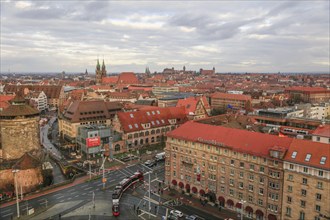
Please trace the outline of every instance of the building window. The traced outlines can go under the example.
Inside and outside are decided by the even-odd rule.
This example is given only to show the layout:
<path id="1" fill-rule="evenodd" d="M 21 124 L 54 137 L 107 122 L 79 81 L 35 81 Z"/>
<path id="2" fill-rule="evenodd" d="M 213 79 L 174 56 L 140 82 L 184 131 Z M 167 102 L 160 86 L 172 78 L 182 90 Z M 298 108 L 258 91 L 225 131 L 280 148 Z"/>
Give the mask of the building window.
<path id="1" fill-rule="evenodd" d="M 303 170 L 304 173 L 308 173 L 308 168 L 306 167 L 304 167 Z"/>
<path id="2" fill-rule="evenodd" d="M 262 199 L 258 199 L 258 204 L 259 206 L 263 206 L 263 200 Z"/>
<path id="3" fill-rule="evenodd" d="M 240 178 L 244 178 L 244 172 L 240 172 L 239 175 Z"/>
<path id="4" fill-rule="evenodd" d="M 234 196 L 234 191 L 235 190 L 231 189 L 229 191 L 230 196 Z"/>
<path id="5" fill-rule="evenodd" d="M 299 218 L 299 220 L 305 220 L 305 213 L 302 211 L 300 211 Z"/>
<path id="6" fill-rule="evenodd" d="M 323 189 L 323 182 L 317 182 L 317 188 L 319 189 Z"/>
<path id="7" fill-rule="evenodd" d="M 231 160 L 231 165 L 235 166 L 234 165 L 234 160 Z"/>
<path id="8" fill-rule="evenodd" d="M 232 186 L 234 186 L 234 180 L 232 179 L 230 179 L 229 184 Z"/>
<path id="9" fill-rule="evenodd" d="M 306 205 L 306 201 L 302 200 L 300 202 L 300 206 L 303 207 L 307 206 Z"/>
<path id="10" fill-rule="evenodd" d="M 305 186 L 307 183 L 307 178 L 303 178 L 302 181 L 302 182 Z"/>
<path id="11" fill-rule="evenodd" d="M 292 186 L 289 185 L 288 188 L 288 192 L 292 192 Z"/>
<path id="12" fill-rule="evenodd" d="M 260 177 L 259 179 L 259 183 L 262 184 L 264 184 L 264 177 Z"/>
<path id="13" fill-rule="evenodd" d="M 291 156 L 294 160 L 295 159 L 297 155 L 297 153 L 298 152 L 294 151 Z"/>
<path id="14" fill-rule="evenodd" d="M 225 193 L 225 187 L 223 186 L 221 186 L 220 189 L 222 193 Z"/>
<path id="15" fill-rule="evenodd" d="M 242 189 L 243 189 L 244 185 L 243 182 L 239 182 L 239 188 Z"/>
<path id="16" fill-rule="evenodd" d="M 324 156 L 322 156 L 320 162 L 320 164 L 324 165 L 326 161 L 326 157 Z"/>
<path id="17" fill-rule="evenodd" d="M 290 164 L 289 167 L 289 169 L 293 170 L 294 169 L 294 165 L 292 164 Z"/>
<path id="18" fill-rule="evenodd" d="M 254 175 L 253 174 L 249 174 L 249 180 L 253 180 L 252 181 L 254 180 Z"/>
<path id="19" fill-rule="evenodd" d="M 254 170 L 254 164 L 250 164 L 250 170 Z"/>
<path id="20" fill-rule="evenodd" d="M 310 161 L 311 157 L 311 154 L 307 154 L 305 160 L 306 161 Z"/>
<path id="21" fill-rule="evenodd" d="M 248 197 L 248 201 L 251 203 L 253 203 L 253 196 L 249 195 Z"/>
<path id="22" fill-rule="evenodd" d="M 315 215 L 314 220 L 321 220 L 320 216 L 316 216 Z"/>
<path id="23" fill-rule="evenodd" d="M 320 201 L 321 199 L 321 194 L 317 193 L 316 196 L 316 200 Z"/>
<path id="24" fill-rule="evenodd" d="M 287 216 L 291 216 L 291 209 L 292 208 L 288 207 L 286 209 L 286 214 Z"/>
<path id="25" fill-rule="evenodd" d="M 307 194 L 307 191 L 304 189 L 301 190 L 301 195 L 304 196 L 308 195 Z"/>
<path id="26" fill-rule="evenodd" d="M 318 175 L 321 177 L 323 177 L 323 171 L 319 170 Z"/>
<path id="27" fill-rule="evenodd" d="M 288 175 L 288 180 L 291 181 L 293 181 L 293 175 L 291 174 Z"/>
<path id="28" fill-rule="evenodd" d="M 264 192 L 263 188 L 259 188 L 259 194 L 262 195 L 264 194 Z"/>
<path id="29" fill-rule="evenodd" d="M 235 172 L 234 171 L 232 168 L 230 171 L 230 175 L 233 176 Z"/>
<path id="30" fill-rule="evenodd" d="M 254 188 L 254 186 L 253 185 L 249 185 L 248 190 L 252 192 L 253 192 Z"/>
<path id="31" fill-rule="evenodd" d="M 321 206 L 320 205 L 316 205 L 315 207 L 315 211 L 320 212 L 321 210 Z"/>
<path id="32" fill-rule="evenodd" d="M 287 197 L 287 203 L 291 203 L 292 201 L 292 197 L 288 196 Z"/>
<path id="33" fill-rule="evenodd" d="M 240 167 L 243 168 L 244 168 L 244 163 L 242 162 L 240 162 Z"/>
<path id="34" fill-rule="evenodd" d="M 264 167 L 262 166 L 259 167 L 259 172 L 264 173 Z"/>

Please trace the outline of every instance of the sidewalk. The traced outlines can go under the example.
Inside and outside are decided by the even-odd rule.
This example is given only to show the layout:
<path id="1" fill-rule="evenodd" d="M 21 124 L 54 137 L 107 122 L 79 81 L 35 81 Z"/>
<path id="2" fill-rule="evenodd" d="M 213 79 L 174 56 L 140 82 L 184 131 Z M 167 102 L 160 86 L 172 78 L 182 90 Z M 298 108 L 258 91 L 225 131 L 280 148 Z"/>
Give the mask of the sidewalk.
<path id="1" fill-rule="evenodd" d="M 205 212 L 210 214 L 220 219 L 231 218 L 235 220 L 239 219 L 240 220 L 241 219 L 237 212 L 230 210 L 226 208 L 221 208 L 221 212 L 218 206 L 213 206 L 209 204 L 207 204 L 203 206 L 198 198 L 192 196 L 192 197 L 189 196 L 185 194 L 180 193 L 180 192 L 173 189 L 168 189 L 163 191 L 163 193 L 162 197 L 170 200 L 171 199 L 177 199 L 183 203 L 184 205 L 191 206 L 201 211 L 201 212 Z"/>

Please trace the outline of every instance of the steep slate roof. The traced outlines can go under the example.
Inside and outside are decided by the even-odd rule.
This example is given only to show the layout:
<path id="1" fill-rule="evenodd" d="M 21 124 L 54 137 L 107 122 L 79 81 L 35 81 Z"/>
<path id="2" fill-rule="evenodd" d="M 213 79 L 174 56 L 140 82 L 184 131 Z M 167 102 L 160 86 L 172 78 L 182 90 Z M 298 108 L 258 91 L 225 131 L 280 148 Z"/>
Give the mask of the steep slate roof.
<path id="1" fill-rule="evenodd" d="M 204 143 L 200 141 L 202 139 L 208 141 L 215 141 L 233 149 L 238 151 L 261 156 L 264 157 L 269 157 L 269 150 L 273 149 L 276 146 L 288 149 L 293 139 L 284 137 L 282 138 L 272 135 L 254 132 L 243 130 L 211 125 L 198 123 L 199 122 L 189 121 L 183 125 L 167 134 L 168 137 L 171 137 L 190 141 Z"/>
<path id="2" fill-rule="evenodd" d="M 77 100 L 72 103 L 69 106 L 67 110 L 64 114 L 64 117 L 72 122 L 88 121 L 93 120 L 99 120 L 110 119 L 111 117 L 110 112 L 113 111 L 119 111 L 122 109 L 122 105 L 118 102 L 106 102 L 102 100 L 84 101 Z"/>
<path id="3" fill-rule="evenodd" d="M 309 141 L 298 139 L 293 139 L 293 140 L 287 153 L 285 157 L 285 160 L 291 162 L 308 166 L 310 166 L 323 169 L 330 170 L 330 146 L 327 144 L 316 142 Z M 326 157 L 325 163 L 323 164 L 320 163 L 322 157 Z M 310 160 L 308 162 L 306 159 L 307 154 L 311 154 Z M 293 152 L 297 152 L 297 153 L 294 159 L 292 154 Z"/>
<path id="4" fill-rule="evenodd" d="M 251 100 L 251 96 L 247 95 L 236 94 L 232 94 L 226 93 L 217 92 L 210 95 L 211 98 L 219 98 L 226 99 L 239 100 L 246 101 Z"/>
<path id="5" fill-rule="evenodd" d="M 140 124 L 145 124 L 150 123 L 150 128 L 155 128 L 170 125 L 169 119 L 175 119 L 177 120 L 176 124 L 181 124 L 187 121 L 185 113 L 185 109 L 182 107 L 169 107 L 165 108 L 157 108 L 149 110 L 141 110 L 133 112 L 118 112 L 118 118 L 121 124 L 123 131 L 126 133 L 137 131 L 144 130 L 143 126 Z"/>
<path id="6" fill-rule="evenodd" d="M 29 90 L 36 91 L 40 91 L 38 92 L 44 91 L 45 95 L 46 93 L 47 98 L 59 98 L 62 87 L 63 86 L 49 85 L 6 85 L 4 89 L 5 92 L 16 93 L 18 89 L 19 90 L 21 91 L 25 89 L 23 88 L 28 88 Z"/>

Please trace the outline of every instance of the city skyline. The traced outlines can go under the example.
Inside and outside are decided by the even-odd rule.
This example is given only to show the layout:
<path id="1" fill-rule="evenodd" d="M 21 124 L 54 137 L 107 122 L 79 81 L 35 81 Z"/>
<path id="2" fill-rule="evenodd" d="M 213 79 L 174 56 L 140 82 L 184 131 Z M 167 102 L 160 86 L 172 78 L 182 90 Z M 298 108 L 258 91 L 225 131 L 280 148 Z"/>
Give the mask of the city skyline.
<path id="1" fill-rule="evenodd" d="M 83 72 L 86 68 L 89 73 L 94 73 L 97 58 L 105 61 L 108 73 L 125 71 L 144 72 L 147 65 L 152 72 L 173 67 L 180 70 L 185 65 L 187 70 L 210 69 L 214 66 L 217 72 L 310 72 L 329 71 L 329 1 L 315 1 L 292 2 L 277 1 L 271 2 L 249 1 L 236 1 L 232 2 L 222 1 L 198 2 L 200 1 L 143 2 L 91 1 L 82 2 L 42 1 L 35 2 L 25 1 L 1 1 L 1 59 L 0 72 L 62 72 Z"/>

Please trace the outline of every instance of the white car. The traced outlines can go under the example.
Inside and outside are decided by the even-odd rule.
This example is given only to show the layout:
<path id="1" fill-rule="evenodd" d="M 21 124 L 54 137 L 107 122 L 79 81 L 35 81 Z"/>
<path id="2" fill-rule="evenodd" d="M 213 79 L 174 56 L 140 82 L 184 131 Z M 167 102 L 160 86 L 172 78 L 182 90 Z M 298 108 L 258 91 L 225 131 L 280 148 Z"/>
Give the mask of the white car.
<path id="1" fill-rule="evenodd" d="M 171 210 L 171 212 L 170 213 L 175 216 L 179 217 L 183 217 L 183 213 L 181 211 L 175 210 Z"/>

